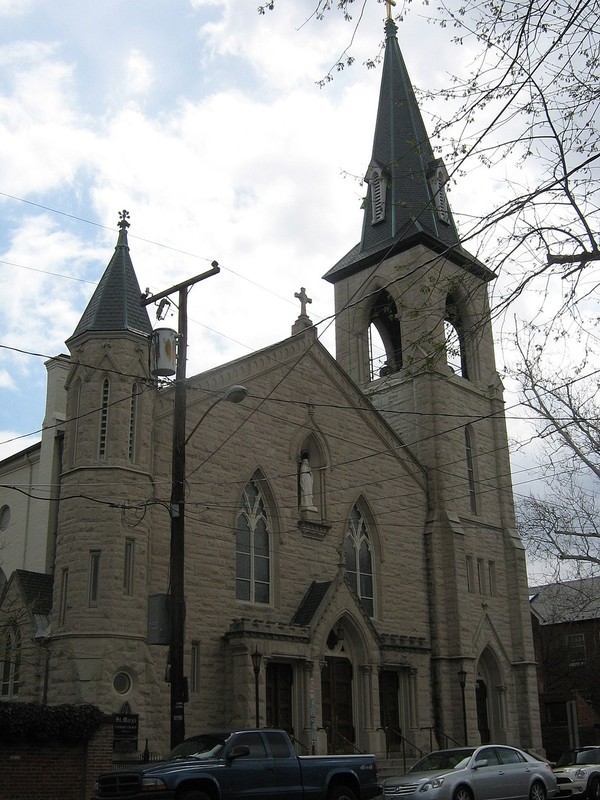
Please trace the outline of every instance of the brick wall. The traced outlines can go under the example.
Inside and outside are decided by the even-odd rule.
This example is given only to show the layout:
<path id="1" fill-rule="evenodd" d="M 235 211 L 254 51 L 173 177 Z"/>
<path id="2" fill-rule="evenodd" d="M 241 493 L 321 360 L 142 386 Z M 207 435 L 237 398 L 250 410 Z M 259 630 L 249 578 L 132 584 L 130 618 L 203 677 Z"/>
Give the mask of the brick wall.
<path id="1" fill-rule="evenodd" d="M 98 773 L 112 769 L 112 724 L 105 724 L 88 744 L 69 746 L 58 743 L 41 746 L 30 744 L 0 744 L 0 800 L 90 800 L 94 785 Z"/>

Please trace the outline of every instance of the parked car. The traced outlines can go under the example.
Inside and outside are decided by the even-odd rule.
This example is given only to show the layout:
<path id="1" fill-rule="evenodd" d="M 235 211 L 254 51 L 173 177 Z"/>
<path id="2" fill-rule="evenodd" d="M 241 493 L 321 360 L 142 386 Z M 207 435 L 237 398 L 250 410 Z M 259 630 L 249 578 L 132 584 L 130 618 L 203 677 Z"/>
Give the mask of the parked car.
<path id="1" fill-rule="evenodd" d="M 586 797 L 590 800 L 600 800 L 600 747 L 596 746 L 569 749 L 565 751 L 554 766 L 554 773 L 557 779 L 560 797 Z"/>
<path id="2" fill-rule="evenodd" d="M 385 800 L 414 796 L 420 800 L 545 800 L 557 794 L 557 782 L 549 763 L 538 759 L 518 749 L 502 745 L 487 745 L 478 747 L 457 748 L 432 752 L 413 765 L 404 776 L 383 780 L 383 792 Z"/>
<path id="3" fill-rule="evenodd" d="M 106 773 L 98 777 L 94 800 L 185 800 L 241 800 L 248 797 L 263 800 L 371 800 L 381 794 L 374 755 L 297 756 L 286 732 L 278 729 L 254 729 L 192 736 L 173 750 L 165 760 L 131 769 Z"/>

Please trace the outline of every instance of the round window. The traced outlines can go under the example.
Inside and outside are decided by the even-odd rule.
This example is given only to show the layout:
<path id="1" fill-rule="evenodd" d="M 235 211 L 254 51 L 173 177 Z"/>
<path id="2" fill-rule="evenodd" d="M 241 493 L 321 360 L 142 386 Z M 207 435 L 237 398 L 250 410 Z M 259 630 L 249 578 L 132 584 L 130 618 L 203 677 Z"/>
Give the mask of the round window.
<path id="1" fill-rule="evenodd" d="M 132 684 L 132 680 L 129 674 L 123 671 L 121 671 L 114 676 L 113 683 L 113 687 L 117 693 L 122 694 L 126 694 L 131 688 Z"/>
<path id="2" fill-rule="evenodd" d="M 0 510 L 0 530 L 4 531 L 8 528 L 10 521 L 11 514 L 9 505 L 4 505 Z"/>

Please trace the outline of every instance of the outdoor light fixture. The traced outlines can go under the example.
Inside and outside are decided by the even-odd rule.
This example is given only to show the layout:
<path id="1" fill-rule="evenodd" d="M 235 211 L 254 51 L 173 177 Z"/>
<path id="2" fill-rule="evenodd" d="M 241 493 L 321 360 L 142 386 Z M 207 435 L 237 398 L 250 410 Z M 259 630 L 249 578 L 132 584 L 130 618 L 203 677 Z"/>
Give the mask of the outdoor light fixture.
<path id="1" fill-rule="evenodd" d="M 251 658 L 255 679 L 255 727 L 260 728 L 259 701 L 259 677 L 262 659 L 262 655 L 255 646 L 255 651 L 251 654 Z"/>
<path id="2" fill-rule="evenodd" d="M 463 725 L 464 746 L 468 746 L 467 722 L 466 713 L 465 692 L 467 673 L 461 663 L 461 668 L 457 673 L 461 690 L 462 709 Z"/>

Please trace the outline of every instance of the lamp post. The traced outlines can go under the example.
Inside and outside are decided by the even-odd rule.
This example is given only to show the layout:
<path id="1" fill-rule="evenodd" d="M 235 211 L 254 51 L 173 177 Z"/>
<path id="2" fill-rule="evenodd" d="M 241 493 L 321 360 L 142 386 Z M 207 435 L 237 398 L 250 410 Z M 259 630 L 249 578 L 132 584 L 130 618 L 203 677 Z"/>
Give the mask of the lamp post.
<path id="1" fill-rule="evenodd" d="M 259 701 L 259 677 L 262 659 L 262 655 L 258 650 L 256 646 L 254 651 L 251 655 L 252 664 L 255 678 L 255 727 L 260 728 Z"/>
<path id="2" fill-rule="evenodd" d="M 187 407 L 186 384 L 187 328 L 187 295 L 193 285 L 220 272 L 217 262 L 213 261 L 210 270 L 152 296 L 142 294 L 141 303 L 145 306 L 178 291 L 178 339 L 173 421 L 171 500 L 170 506 L 171 522 L 170 549 L 170 632 L 169 659 L 171 742 L 172 749 L 185 739 L 184 704 L 187 700 L 187 681 L 184 675 L 184 633 L 185 611 L 184 583 L 185 481 L 185 448 L 190 436 L 186 436 L 186 413 Z M 239 403 L 247 394 L 243 387 L 236 386 L 213 404 L 223 399 Z M 193 433 L 213 406 L 211 406 L 193 429 Z"/>
<path id="3" fill-rule="evenodd" d="M 467 674 L 461 664 L 461 669 L 457 672 L 461 690 L 462 707 L 463 727 L 464 746 L 468 746 L 467 721 L 466 712 L 465 691 Z"/>

